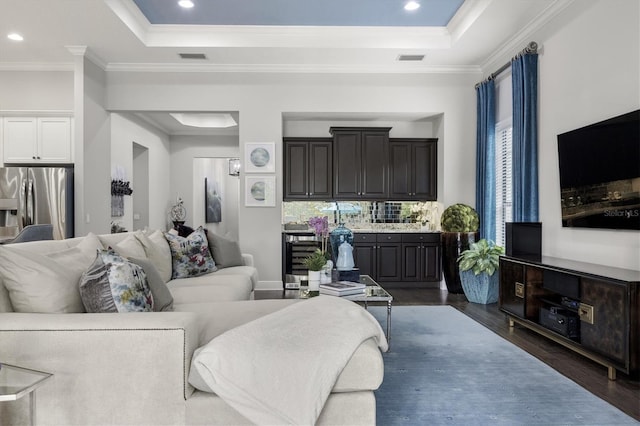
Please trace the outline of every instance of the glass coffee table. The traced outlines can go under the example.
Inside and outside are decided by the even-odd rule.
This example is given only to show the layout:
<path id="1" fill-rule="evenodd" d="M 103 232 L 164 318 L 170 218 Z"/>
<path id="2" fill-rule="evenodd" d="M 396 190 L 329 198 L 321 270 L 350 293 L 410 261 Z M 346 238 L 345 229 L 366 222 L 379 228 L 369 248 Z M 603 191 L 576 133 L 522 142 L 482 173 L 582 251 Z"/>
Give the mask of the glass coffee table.
<path id="1" fill-rule="evenodd" d="M 360 275 L 360 282 L 366 285 L 365 291 L 361 293 L 343 296 L 340 297 L 363 305 L 367 310 L 370 303 L 378 304 L 382 303 L 386 304 L 387 309 L 386 328 L 385 334 L 389 344 L 390 341 L 391 312 L 392 308 L 393 296 L 389 293 L 368 275 Z M 308 298 L 309 296 L 307 287 L 302 286 L 300 289 L 272 290 L 255 291 L 255 299 L 261 299 L 278 298 L 279 294 L 281 298 L 290 299 Z"/>
<path id="2" fill-rule="evenodd" d="M 20 367 L 2 363 L 0 363 L 0 401 L 14 401 L 19 399 L 28 394 L 31 401 L 29 401 L 30 418 L 31 425 L 36 424 L 36 401 L 35 390 L 39 387 L 52 376 L 52 374 L 35 370 Z"/>
<path id="3" fill-rule="evenodd" d="M 393 296 L 389 293 L 368 275 L 361 275 L 360 282 L 366 285 L 365 292 L 361 294 L 357 294 L 344 296 L 341 296 L 342 298 L 363 304 L 366 310 L 368 307 L 368 303 L 386 303 L 387 308 L 386 331 L 386 335 L 388 343 L 390 342 L 390 327 Z"/>

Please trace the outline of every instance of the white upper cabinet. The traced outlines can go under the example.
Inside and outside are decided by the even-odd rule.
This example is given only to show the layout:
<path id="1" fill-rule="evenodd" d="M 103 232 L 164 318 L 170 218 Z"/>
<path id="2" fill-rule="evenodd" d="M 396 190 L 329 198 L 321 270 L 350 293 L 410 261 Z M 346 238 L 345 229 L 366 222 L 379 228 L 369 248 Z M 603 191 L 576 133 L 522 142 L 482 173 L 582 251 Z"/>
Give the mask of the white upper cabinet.
<path id="1" fill-rule="evenodd" d="M 3 122 L 3 163 L 72 163 L 71 117 L 4 117 Z"/>

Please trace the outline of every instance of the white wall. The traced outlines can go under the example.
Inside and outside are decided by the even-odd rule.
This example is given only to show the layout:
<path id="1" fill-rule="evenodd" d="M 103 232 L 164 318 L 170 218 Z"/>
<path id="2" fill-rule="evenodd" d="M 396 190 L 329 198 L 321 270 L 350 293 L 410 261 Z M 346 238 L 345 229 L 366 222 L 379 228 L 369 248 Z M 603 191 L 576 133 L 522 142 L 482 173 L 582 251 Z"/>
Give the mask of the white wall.
<path id="1" fill-rule="evenodd" d="M 193 158 L 193 206 L 191 206 L 193 220 L 191 226 L 197 226 L 202 225 L 212 233 L 237 241 L 239 238 L 239 227 L 240 185 L 240 178 L 236 176 L 230 176 L 228 172 L 228 158 L 201 158 Z M 221 221 L 208 223 L 205 216 L 205 177 L 213 188 L 214 187 L 221 201 Z"/>
<path id="2" fill-rule="evenodd" d="M 127 178 L 132 180 L 134 175 L 133 170 L 133 144 L 135 143 L 148 149 L 149 161 L 149 192 L 148 196 L 149 208 L 149 221 L 148 226 L 152 229 L 167 230 L 167 214 L 171 204 L 170 151 L 169 137 L 131 114 L 124 114 L 112 113 L 111 118 L 111 168 L 117 165 L 124 168 Z M 111 219 L 120 222 L 127 230 L 135 230 L 133 218 L 133 206 L 132 197 L 125 196 L 125 216 Z"/>
<path id="3" fill-rule="evenodd" d="M 82 75 L 82 82 L 80 90 L 76 97 L 75 113 L 76 121 L 80 123 L 75 126 L 75 156 L 76 162 L 75 173 L 76 235 L 85 235 L 90 231 L 97 234 L 109 233 L 111 209 L 110 185 L 111 157 L 110 147 L 111 137 L 110 114 L 104 109 L 105 99 L 106 75 L 104 71 L 88 59 L 80 56 L 75 73 Z"/>
<path id="4" fill-rule="evenodd" d="M 281 246 L 282 156 L 283 114 L 288 112 L 355 113 L 363 112 L 410 113 L 441 112 L 444 118 L 437 121 L 436 137 L 440 137 L 440 201 L 447 205 L 456 202 L 474 203 L 475 197 L 475 99 L 474 84 L 481 77 L 477 74 L 414 76 L 378 75 L 357 76 L 347 75 L 232 75 L 190 73 L 182 76 L 174 74 L 144 74 L 119 72 L 109 76 L 107 108 L 111 110 L 148 110 L 239 111 L 241 119 L 239 134 L 241 159 L 246 142 L 276 142 L 277 204 L 275 208 L 244 207 L 242 199 L 239 214 L 240 244 L 244 251 L 254 254 L 262 286 L 281 287 Z M 171 142 L 171 199 L 179 195 L 185 200 L 185 206 L 193 205 L 191 173 L 185 173 L 191 166 L 194 157 L 230 157 L 238 154 L 225 154 L 222 147 L 210 155 L 211 144 L 181 143 L 177 138 Z M 242 195 L 244 188 L 244 172 L 240 182 Z"/>
<path id="5" fill-rule="evenodd" d="M 640 269 L 640 233 L 636 231 L 624 231 L 566 228 L 562 228 L 557 148 L 557 134 L 640 108 L 640 2 L 623 0 L 602 0 L 576 6 L 584 9 L 584 13 L 578 15 L 569 10 L 566 19 L 556 23 L 560 29 L 542 41 L 542 53 L 539 59 L 540 91 L 539 119 L 540 185 L 540 218 L 543 223 L 543 250 L 546 255 L 632 269 Z M 615 167 L 604 163 L 602 167 Z"/>
<path id="6" fill-rule="evenodd" d="M 0 111 L 74 111 L 74 73 L 72 69 L 68 71 L 0 71 Z"/>

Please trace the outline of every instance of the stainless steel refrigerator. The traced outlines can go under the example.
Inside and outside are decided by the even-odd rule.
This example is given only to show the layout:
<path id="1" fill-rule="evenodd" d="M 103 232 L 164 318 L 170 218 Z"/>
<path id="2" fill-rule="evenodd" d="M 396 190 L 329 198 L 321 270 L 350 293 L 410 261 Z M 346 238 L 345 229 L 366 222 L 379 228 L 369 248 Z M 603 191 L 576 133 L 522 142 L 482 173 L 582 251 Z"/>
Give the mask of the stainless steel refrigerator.
<path id="1" fill-rule="evenodd" d="M 74 176 L 72 167 L 7 167 L 0 169 L 0 238 L 7 238 L 16 236 L 25 226 L 33 224 L 52 224 L 54 240 L 74 237 Z"/>

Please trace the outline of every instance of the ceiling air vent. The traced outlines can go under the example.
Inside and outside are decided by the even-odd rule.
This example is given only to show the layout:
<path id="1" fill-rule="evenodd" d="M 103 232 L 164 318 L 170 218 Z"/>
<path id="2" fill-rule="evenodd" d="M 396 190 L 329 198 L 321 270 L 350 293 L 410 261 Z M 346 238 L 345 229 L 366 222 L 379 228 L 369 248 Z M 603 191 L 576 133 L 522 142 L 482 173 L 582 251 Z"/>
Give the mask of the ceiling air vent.
<path id="1" fill-rule="evenodd" d="M 201 53 L 179 53 L 179 56 L 183 59 L 185 59 L 206 60 L 207 58 L 205 54 Z"/>
<path id="2" fill-rule="evenodd" d="M 424 59 L 425 55 L 412 55 L 407 54 L 403 55 L 399 55 L 397 59 L 399 61 L 421 61 Z"/>

